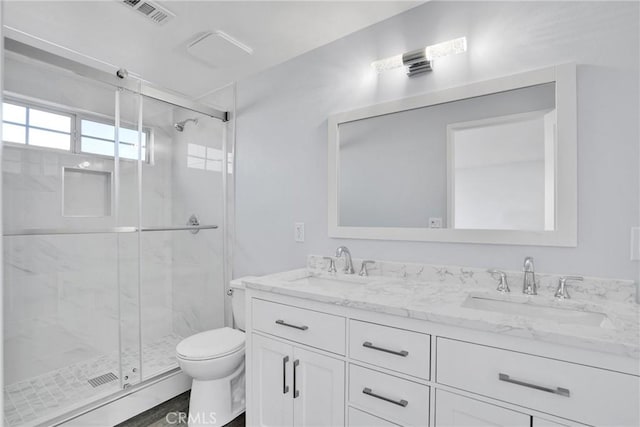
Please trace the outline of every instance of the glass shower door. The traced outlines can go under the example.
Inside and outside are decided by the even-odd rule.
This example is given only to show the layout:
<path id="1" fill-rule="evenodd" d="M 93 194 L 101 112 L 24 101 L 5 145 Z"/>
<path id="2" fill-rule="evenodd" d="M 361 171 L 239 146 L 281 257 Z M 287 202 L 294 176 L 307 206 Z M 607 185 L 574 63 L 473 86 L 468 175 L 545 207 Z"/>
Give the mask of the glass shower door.
<path id="1" fill-rule="evenodd" d="M 116 94 L 116 118 L 114 126 L 114 160 L 116 164 L 115 207 L 115 220 L 118 226 L 125 230 L 133 229 L 133 232 L 117 233 L 118 249 L 119 347 L 119 376 L 121 388 L 127 388 L 141 382 L 140 291 L 140 240 L 141 236 L 140 211 L 140 170 L 146 144 L 140 123 L 141 103 L 141 95 L 120 89 Z"/>
<path id="2" fill-rule="evenodd" d="M 142 224 L 140 255 L 141 270 L 140 283 L 141 334 L 142 344 L 142 380 L 147 379 L 177 367 L 174 349 L 180 340 L 195 333 L 224 326 L 223 241 L 222 145 L 224 124 L 218 120 L 186 109 L 143 96 L 143 127 L 149 140 L 149 151 L 146 160 L 142 162 L 141 208 Z"/>
<path id="3" fill-rule="evenodd" d="M 43 422 L 121 390 L 126 385 L 139 381 L 139 377 L 125 378 L 140 371 L 137 223 L 138 219 L 137 160 L 115 155 L 115 117 L 126 117 L 122 125 L 137 134 L 135 114 L 131 113 L 136 95 L 128 94 L 118 103 L 115 88 L 15 55 L 5 55 L 2 179 L 3 203 L 4 379 L 4 396 L 6 423 L 11 426 L 30 425 Z"/>
<path id="4" fill-rule="evenodd" d="M 5 422 L 10 427 L 52 423 L 51 420 L 176 368 L 175 346 L 183 337 L 225 325 L 224 262 L 224 148 L 227 124 L 209 116 L 141 95 L 135 91 L 120 90 L 15 52 L 5 52 L 2 161 L 3 247 Z"/>

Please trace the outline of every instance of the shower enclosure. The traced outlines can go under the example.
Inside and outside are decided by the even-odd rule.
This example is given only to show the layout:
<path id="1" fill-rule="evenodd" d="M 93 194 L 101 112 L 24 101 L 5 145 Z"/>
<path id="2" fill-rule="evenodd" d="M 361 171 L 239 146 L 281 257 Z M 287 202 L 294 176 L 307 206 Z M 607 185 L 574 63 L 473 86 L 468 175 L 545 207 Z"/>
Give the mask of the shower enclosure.
<path id="1" fill-rule="evenodd" d="M 4 387 L 5 426 L 35 425 L 54 421 L 106 398 L 131 393 L 142 383 L 176 372 L 175 345 L 185 336 L 225 325 L 226 239 L 227 178 L 232 133 L 223 111 L 183 100 L 130 79 L 94 79 L 92 70 L 7 38 L 4 60 L 2 187 L 3 199 Z"/>

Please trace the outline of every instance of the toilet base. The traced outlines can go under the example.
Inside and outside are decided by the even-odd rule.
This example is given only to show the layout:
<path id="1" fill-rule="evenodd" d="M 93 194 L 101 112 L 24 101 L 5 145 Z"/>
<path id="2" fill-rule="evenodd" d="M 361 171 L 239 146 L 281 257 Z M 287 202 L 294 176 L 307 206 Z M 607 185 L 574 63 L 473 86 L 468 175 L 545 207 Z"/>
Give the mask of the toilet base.
<path id="1" fill-rule="evenodd" d="M 246 403 L 245 396 L 245 366 L 244 362 L 230 375 L 221 379 L 204 381 L 193 379 L 189 405 L 188 427 L 216 427 L 225 425 L 244 412 Z"/>

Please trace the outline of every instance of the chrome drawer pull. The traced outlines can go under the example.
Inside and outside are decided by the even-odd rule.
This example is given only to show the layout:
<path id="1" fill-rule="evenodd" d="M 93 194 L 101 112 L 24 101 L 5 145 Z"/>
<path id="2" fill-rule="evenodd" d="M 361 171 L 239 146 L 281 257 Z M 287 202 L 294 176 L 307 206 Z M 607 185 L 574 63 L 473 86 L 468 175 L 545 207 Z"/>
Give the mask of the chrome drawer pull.
<path id="1" fill-rule="evenodd" d="M 398 351 L 392 350 L 380 347 L 374 345 L 370 342 L 363 342 L 363 347 L 380 351 L 404 357 L 408 356 L 409 352 L 404 350 Z"/>
<path id="2" fill-rule="evenodd" d="M 281 320 L 276 320 L 275 323 L 279 325 L 285 326 L 293 328 L 300 330 L 304 330 L 302 331 L 308 330 L 308 326 L 299 326 L 287 323 L 285 321 Z"/>
<path id="3" fill-rule="evenodd" d="M 286 366 L 289 360 L 289 356 L 285 356 L 283 359 L 283 394 L 287 394 L 289 390 L 289 386 L 287 385 L 286 376 Z"/>
<path id="4" fill-rule="evenodd" d="M 543 386 L 522 381 L 510 378 L 508 374 L 499 373 L 499 380 L 502 381 L 542 391 L 566 397 L 570 397 L 570 390 L 568 389 L 559 387 L 553 388 Z"/>
<path id="5" fill-rule="evenodd" d="M 405 407 L 408 405 L 408 401 L 407 401 L 403 399 L 399 400 L 395 400 L 375 393 L 369 388 L 365 387 L 362 392 L 363 393 L 372 397 L 400 406 Z"/>

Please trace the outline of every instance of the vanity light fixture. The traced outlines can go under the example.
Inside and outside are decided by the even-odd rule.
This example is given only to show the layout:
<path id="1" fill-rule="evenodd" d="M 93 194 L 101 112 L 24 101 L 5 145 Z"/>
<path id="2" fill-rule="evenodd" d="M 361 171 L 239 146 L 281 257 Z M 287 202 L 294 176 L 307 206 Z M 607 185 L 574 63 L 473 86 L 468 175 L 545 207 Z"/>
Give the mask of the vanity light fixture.
<path id="1" fill-rule="evenodd" d="M 442 57 L 465 52 L 467 49 L 466 37 L 461 37 L 455 39 L 432 45 L 419 49 L 373 62 L 371 66 L 378 72 L 389 70 L 405 66 L 407 67 L 407 75 L 411 77 L 424 72 L 431 71 L 433 67 L 433 60 Z"/>

